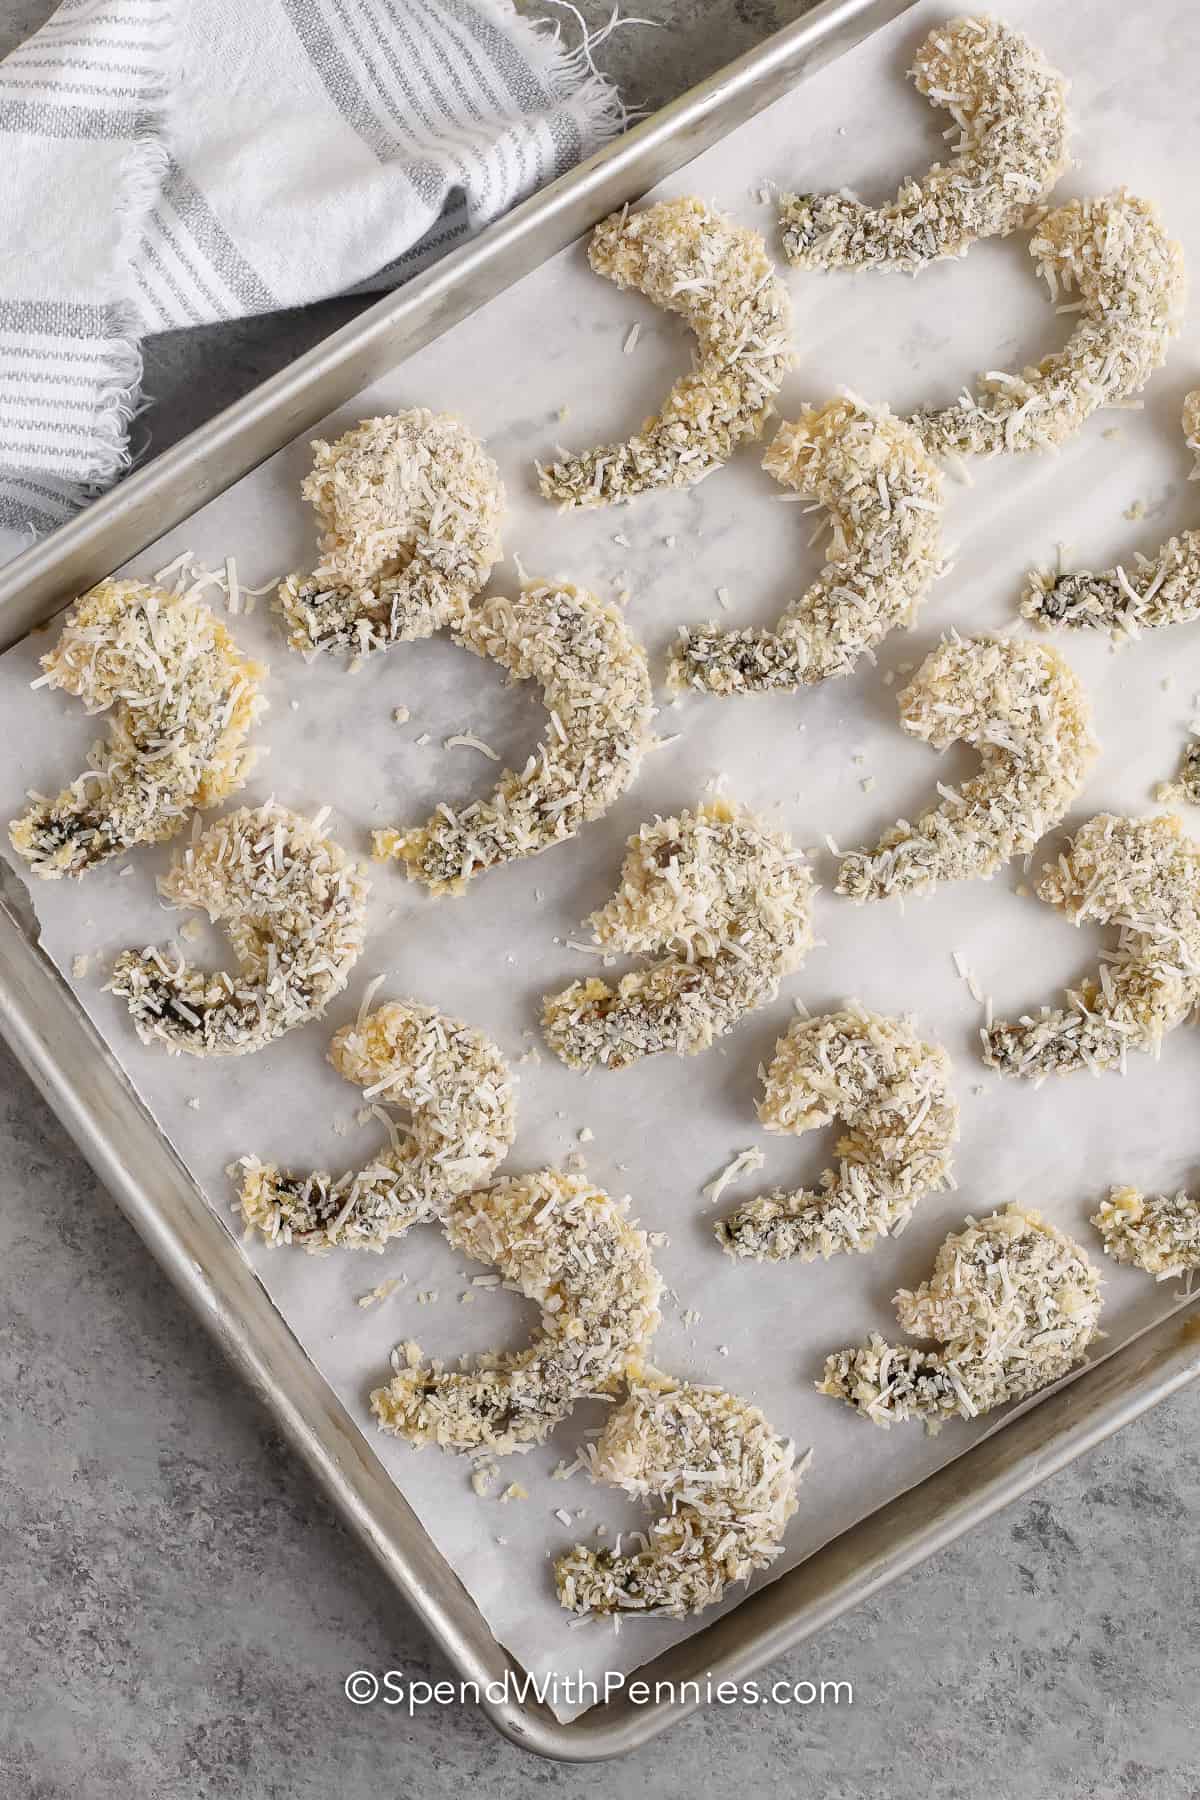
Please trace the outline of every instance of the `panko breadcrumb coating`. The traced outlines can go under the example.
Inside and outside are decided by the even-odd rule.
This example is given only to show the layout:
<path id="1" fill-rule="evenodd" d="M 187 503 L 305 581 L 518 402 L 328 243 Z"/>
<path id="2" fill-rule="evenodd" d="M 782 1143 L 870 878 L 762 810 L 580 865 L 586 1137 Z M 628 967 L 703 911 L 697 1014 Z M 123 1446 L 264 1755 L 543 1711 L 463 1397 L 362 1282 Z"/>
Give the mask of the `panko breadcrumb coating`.
<path id="1" fill-rule="evenodd" d="M 618 893 L 587 921 L 598 944 L 611 953 L 645 957 L 666 949 L 667 955 L 648 970 L 627 974 L 614 989 L 598 977 L 578 982 L 543 1002 L 543 1028 L 547 1043 L 569 1067 L 618 1069 L 662 1051 L 689 1056 L 705 1049 L 751 1011 L 775 998 L 781 979 L 800 966 L 813 942 L 810 873 L 788 839 L 751 814 L 722 801 L 645 825 L 628 840 Z"/>
<path id="2" fill-rule="evenodd" d="M 740 443 L 760 436 L 773 409 L 772 401 L 791 362 L 789 297 L 776 275 L 760 232 L 738 225 L 693 197 L 682 197 L 631 214 L 626 207 L 597 226 L 588 251 L 591 268 L 687 320 L 698 340 L 692 371 L 675 383 L 661 409 L 630 440 L 564 458 L 538 470 L 541 494 L 566 506 L 590 506 L 628 499 L 647 490 L 690 486 L 727 462 Z"/>
<path id="3" fill-rule="evenodd" d="M 656 1375 L 633 1386 L 627 1401 L 611 1416 L 603 1432 L 584 1452 L 592 1478 L 646 1500 L 658 1497 L 670 1509 L 653 1521 L 640 1549 L 623 1553 L 619 1544 L 592 1549 L 579 1545 L 556 1560 L 555 1575 L 560 1604 L 572 1613 L 599 1615 L 641 1613 L 681 1618 L 719 1602 L 728 1587 L 769 1566 L 782 1551 L 786 1525 L 797 1509 L 797 1486 L 805 1464 L 796 1465 L 793 1445 L 777 1434 L 756 1406 L 717 1387 L 696 1385 Z"/>
<path id="4" fill-rule="evenodd" d="M 973 241 L 1008 234 L 1023 224 L 1030 210 L 1047 197 L 1068 166 L 1067 83 L 1026 36 L 988 16 L 966 16 L 936 27 L 918 48 L 911 73 L 918 91 L 951 114 L 959 134 L 948 163 L 936 162 L 922 179 L 906 178 L 893 202 L 875 209 L 839 194 L 782 196 L 781 218 L 785 256 L 796 266 L 815 269 L 874 268 L 915 273 L 935 260 L 964 256 Z"/>
<path id="5" fill-rule="evenodd" d="M 514 681 L 533 679 L 540 687 L 550 723 L 542 742 L 519 773 L 507 769 L 490 796 L 454 812 L 443 803 L 424 826 L 373 832 L 375 858 L 401 860 L 409 877 L 424 883 L 436 894 L 461 894 L 473 876 L 501 864 L 539 853 L 575 836 L 582 825 L 603 816 L 635 779 L 652 740 L 653 698 L 646 653 L 629 635 L 622 614 L 584 590 L 568 584 L 526 584 L 517 599 L 490 598 L 473 609 L 453 630 L 455 641 L 506 670 Z"/>
<path id="6" fill-rule="evenodd" d="M 902 729 L 942 751 L 959 741 L 979 748 L 982 770 L 958 789 L 939 784 L 940 802 L 912 823 L 902 819 L 885 833 L 874 850 L 843 856 L 836 891 L 860 903 L 896 895 L 927 893 L 942 882 L 991 877 L 1014 856 L 1029 853 L 1044 834 L 1060 822 L 1080 788 L 1097 751 L 1086 694 L 1067 662 L 1046 646 L 1002 637 L 961 638 L 954 632 L 924 661 L 899 699 Z"/>
<path id="7" fill-rule="evenodd" d="M 1115 636 L 1137 637 L 1142 630 L 1193 621 L 1200 616 L 1200 531 L 1193 530 L 1168 540 L 1152 557 L 1136 553 L 1128 571 L 1121 565 L 1099 574 L 1086 570 L 1070 573 L 1033 571 L 1020 603 L 1022 614 L 1041 623 L 1106 630 Z M 1200 392 L 1200 388 L 1187 394 L 1181 416 L 1186 446 L 1192 451 L 1195 463 L 1188 480 L 1200 480 Z"/>
<path id="8" fill-rule="evenodd" d="M 780 484 L 811 495 L 827 512 L 832 533 L 822 574 L 786 611 L 773 630 L 726 630 L 716 622 L 684 630 L 670 660 L 669 685 L 720 693 L 783 690 L 848 675 L 863 654 L 874 649 L 893 628 L 910 626 L 942 563 L 942 474 L 910 426 L 883 406 L 873 407 L 847 394 L 821 408 L 805 407 L 796 423 L 782 423 L 762 465 Z"/>
<path id="9" fill-rule="evenodd" d="M 496 466 L 468 428 L 454 416 L 415 409 L 363 421 L 333 443 L 313 440 L 314 466 L 300 492 L 314 506 L 321 529 L 321 559 L 311 575 L 290 574 L 280 585 L 276 605 L 287 623 L 289 647 L 306 654 L 331 650 L 363 655 L 402 641 L 424 638 L 460 619 L 502 555 L 500 525 L 506 501 Z"/>
<path id="10" fill-rule="evenodd" d="M 223 923 L 238 965 L 236 973 L 192 967 L 181 954 L 174 964 L 159 948 L 124 951 L 116 960 L 109 988 L 126 1001 L 140 1039 L 200 1057 L 256 1052 L 288 1031 L 318 1017 L 345 986 L 362 947 L 368 885 L 364 872 L 323 829 L 324 812 L 311 821 L 272 801 L 258 808 L 242 808 L 220 818 L 183 851 L 157 887 L 169 905 L 205 909 L 211 921 Z"/>
<path id="11" fill-rule="evenodd" d="M 1099 1329 L 1100 1277 L 1082 1249 L 1035 1211 L 1012 1206 L 947 1238 L 937 1253 L 932 1276 L 915 1291 L 901 1290 L 894 1299 L 901 1330 L 940 1347 L 933 1351 L 889 1344 L 876 1333 L 865 1347 L 830 1355 L 817 1390 L 845 1402 L 881 1427 L 921 1417 L 932 1434 L 951 1416 L 972 1418 L 1002 1404 L 1027 1397 L 1064 1377 L 1084 1358 Z"/>
<path id="12" fill-rule="evenodd" d="M 526 1351 L 485 1354 L 468 1370 L 446 1370 L 440 1362 L 424 1365 L 417 1345 L 406 1345 L 407 1365 L 371 1395 L 371 1408 L 382 1429 L 402 1436 L 419 1448 L 430 1442 L 457 1453 L 484 1450 L 494 1455 L 525 1451 L 542 1442 L 581 1398 L 613 1392 L 623 1379 L 637 1375 L 658 1323 L 661 1285 L 645 1234 L 628 1219 L 628 1200 L 618 1201 L 580 1177 L 549 1170 L 503 1181 L 454 1201 L 445 1219 L 452 1247 L 493 1267 L 542 1308 L 541 1330 Z"/>
<path id="13" fill-rule="evenodd" d="M 1101 813 L 1083 825 L 1057 860 L 1046 865 L 1037 888 L 1038 897 L 1060 910 L 1076 926 L 1092 922 L 1118 927 L 1117 948 L 1105 956 L 1096 975 L 1068 994 L 1069 1006 L 1022 1016 L 1016 1023 L 997 1021 L 984 1034 L 984 1061 L 1004 1073 L 1038 1080 L 1084 1068 L 1095 1073 L 1124 1066 L 1128 1051 L 1157 1051 L 1163 1035 L 1185 1021 L 1200 999 L 1200 846 L 1187 838 L 1176 815 L 1164 815 L 1138 820 Z"/>
<path id="14" fill-rule="evenodd" d="M 513 1081 L 502 1053 L 486 1035 L 417 1001 L 390 1001 L 334 1034 L 328 1059 L 340 1074 L 363 1089 L 366 1099 L 375 1100 L 390 1129 L 391 1146 L 362 1168 L 336 1178 L 326 1172 L 295 1173 L 246 1155 L 232 1171 L 240 1183 L 239 1207 L 248 1229 L 257 1229 L 270 1245 L 298 1245 L 314 1253 L 334 1247 L 379 1251 L 413 1225 L 442 1217 L 456 1196 L 486 1184 L 509 1151 L 516 1132 Z M 383 1109 L 403 1106 L 409 1116 L 408 1130 L 397 1129 Z"/>
<path id="15" fill-rule="evenodd" d="M 1182 1190 L 1173 1195 L 1145 1196 L 1133 1187 L 1114 1187 L 1090 1222 L 1101 1232 L 1105 1252 L 1117 1262 L 1138 1267 L 1161 1281 L 1189 1275 L 1200 1267 L 1200 1200 Z"/>
<path id="16" fill-rule="evenodd" d="M 1065 347 L 1018 373 L 989 372 L 976 378 L 977 395 L 966 391 L 959 402 L 942 410 L 920 410 L 911 420 L 932 454 L 991 455 L 1052 449 L 1069 439 L 1098 408 L 1122 402 L 1140 391 L 1165 358 L 1170 340 L 1177 333 L 1186 290 L 1182 250 L 1166 233 L 1156 208 L 1123 188 L 1105 197 L 1074 201 L 1045 215 L 1032 234 L 1029 247 L 1054 301 L 1063 302 L 1076 290 L 1081 304 L 1079 321 Z"/>
<path id="17" fill-rule="evenodd" d="M 108 739 L 91 746 L 88 769 L 53 799 L 40 799 L 9 827 L 13 846 L 42 879 L 75 876 L 138 845 L 169 840 L 181 830 L 191 812 L 216 805 L 243 784 L 257 754 L 246 745 L 247 734 L 267 705 L 257 686 L 267 669 L 242 655 L 221 622 L 198 599 L 136 580 L 104 580 L 74 603 L 55 647 L 41 659 L 43 674 L 35 685 L 58 688 L 81 699 L 89 715 L 111 710 Z"/>
<path id="18" fill-rule="evenodd" d="M 891 1018 L 855 1006 L 819 1017 L 796 1019 L 780 1041 L 764 1079 L 764 1097 L 756 1109 L 768 1131 L 799 1135 L 840 1120 L 847 1129 L 836 1145 L 838 1165 L 822 1172 L 816 1191 L 777 1189 L 746 1202 L 715 1227 L 719 1242 L 736 1259 L 810 1261 L 840 1252 L 870 1252 L 880 1236 L 900 1234 L 922 1196 L 952 1183 L 952 1148 L 958 1133 L 958 1108 L 950 1089 L 951 1061 L 942 1046 L 921 1041 L 912 1020 Z"/>

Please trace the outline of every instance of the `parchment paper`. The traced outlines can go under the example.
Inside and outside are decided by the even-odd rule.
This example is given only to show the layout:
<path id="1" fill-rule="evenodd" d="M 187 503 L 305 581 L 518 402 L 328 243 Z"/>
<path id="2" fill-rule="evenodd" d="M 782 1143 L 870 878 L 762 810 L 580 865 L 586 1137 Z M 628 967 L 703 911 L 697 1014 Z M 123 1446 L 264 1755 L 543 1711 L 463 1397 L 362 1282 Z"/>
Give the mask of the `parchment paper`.
<path id="1" fill-rule="evenodd" d="M 80 953 L 96 959 L 75 989 L 213 1206 L 232 1228 L 225 1166 L 240 1153 L 340 1169 L 367 1157 L 382 1135 L 353 1123 L 361 1097 L 323 1061 L 330 1032 L 354 1013 L 367 980 L 386 970 L 385 996 L 415 995 L 492 1032 L 519 1067 L 519 1131 L 510 1171 L 566 1157 L 587 1128 L 587 1171 L 672 1241 L 658 1256 L 670 1292 L 655 1354 L 662 1367 L 752 1396 L 813 1460 L 776 1574 L 971 1444 L 991 1423 L 877 1432 L 811 1388 L 826 1352 L 895 1326 L 888 1297 L 922 1278 L 945 1232 L 1014 1198 L 1038 1206 L 1101 1255 L 1086 1218 L 1112 1180 L 1172 1188 L 1192 1173 L 1200 1033 L 1183 1028 L 1121 1077 L 1006 1084 L 977 1061 L 979 1009 L 953 968 L 959 949 L 1003 1017 L 1053 997 L 1091 965 L 1100 942 L 1016 891 L 1023 867 L 917 902 L 856 908 L 834 896 L 825 835 L 858 846 L 971 764 L 906 740 L 885 675 L 915 663 L 947 628 L 997 628 L 1012 619 L 1023 571 L 1065 542 L 1096 567 L 1194 522 L 1200 506 L 1178 424 L 1181 399 L 1197 376 L 1195 313 L 1141 410 L 1102 413 L 1058 456 L 975 464 L 973 487 L 949 482 L 948 534 L 958 555 L 910 634 L 889 639 L 874 669 L 794 697 L 690 698 L 660 715 L 664 738 L 633 792 L 570 847 L 484 877 L 461 899 L 431 900 L 392 866 L 375 871 L 368 950 L 331 1014 L 253 1058 L 205 1064 L 138 1045 L 121 1003 L 100 991 L 106 963 L 121 946 L 169 940 L 182 922 L 154 894 L 170 848 L 143 851 L 78 883 L 30 883 L 46 946 L 67 976 Z M 717 616 L 716 589 L 729 589 L 729 621 L 770 621 L 819 565 L 802 508 L 784 505 L 752 452 L 690 493 L 646 498 L 625 509 L 558 517 L 533 491 L 531 458 L 632 430 L 687 361 L 683 328 L 590 274 L 576 245 L 380 382 L 327 422 L 327 435 L 370 413 L 422 403 L 459 412 L 486 438 L 509 487 L 508 553 L 492 587 L 514 582 L 513 552 L 532 574 L 565 574 L 607 596 L 629 585 L 628 618 L 656 661 L 681 622 Z M 630 1669 L 709 1620 L 570 1629 L 554 1598 L 549 1559 L 605 1518 L 618 1527 L 640 1515 L 584 1478 L 548 1479 L 600 1414 L 583 1408 L 542 1449 L 504 1466 L 530 1497 L 507 1505 L 474 1496 L 467 1462 L 377 1434 L 365 1406 L 395 1343 L 410 1336 L 442 1357 L 521 1341 L 533 1311 L 504 1293 L 470 1289 L 473 1275 L 432 1229 L 414 1232 L 383 1256 L 245 1252 L 310 1357 L 348 1407 L 503 1642 L 534 1673 Z M 706 1055 L 584 1077 L 533 1059 L 540 995 L 597 966 L 566 943 L 613 886 L 625 837 L 642 819 L 694 802 L 721 771 L 731 792 L 816 848 L 818 947 L 772 1005 Z M 832 1143 L 771 1138 L 756 1126 L 757 1071 L 800 1000 L 820 1011 L 850 996 L 884 1012 L 910 1010 L 954 1055 L 963 1119 L 956 1193 L 924 1200 L 908 1233 L 863 1256 L 804 1267 L 737 1266 L 718 1251 L 702 1187 L 744 1146 L 762 1145 L 767 1167 L 724 1196 L 723 1209 L 765 1185 L 814 1179 Z M 285 650 L 265 601 L 232 626 L 245 649 L 271 662 L 265 758 L 246 793 L 308 810 L 329 803 L 340 840 L 366 851 L 370 827 L 417 820 L 492 785 L 496 765 L 441 740 L 469 729 L 519 764 L 545 718 L 535 697 L 444 641 L 392 650 L 352 676 L 333 660 L 308 666 Z M 901 409 L 950 397 L 979 368 L 1013 367 L 1066 338 L 1018 236 L 919 277 L 791 274 L 800 361 L 783 394 L 783 414 L 844 384 Z M 1158 201 L 1189 254 L 1200 254 L 1199 124 L 1191 75 L 1200 57 L 1200 13 L 1184 0 L 1163 0 L 1151 18 L 1117 0 L 1012 0 L 1004 9 L 1072 78 L 1078 166 L 1059 193 L 1099 193 L 1122 181 Z M 914 46 L 946 7 L 923 4 L 696 162 L 663 191 L 696 192 L 772 232 L 759 185 L 854 187 L 876 199 L 936 155 L 944 122 L 902 78 Z M 1173 774 L 1200 681 L 1200 637 L 1177 627 L 1115 654 L 1101 637 L 1058 640 L 1090 688 L 1104 749 L 1073 814 L 1151 808 L 1154 783 Z M 232 552 L 247 586 L 312 562 L 312 523 L 296 492 L 310 455 L 296 442 L 133 563 L 152 572 L 186 546 L 214 567 Z M 78 770 L 96 727 L 72 700 L 28 688 L 48 639 L 38 635 L 0 661 L 4 819 Z M 1179 1302 L 1179 1289 L 1109 1265 L 1105 1320 L 1113 1346 Z M 408 1284 L 366 1310 L 356 1297 L 400 1273 Z"/>

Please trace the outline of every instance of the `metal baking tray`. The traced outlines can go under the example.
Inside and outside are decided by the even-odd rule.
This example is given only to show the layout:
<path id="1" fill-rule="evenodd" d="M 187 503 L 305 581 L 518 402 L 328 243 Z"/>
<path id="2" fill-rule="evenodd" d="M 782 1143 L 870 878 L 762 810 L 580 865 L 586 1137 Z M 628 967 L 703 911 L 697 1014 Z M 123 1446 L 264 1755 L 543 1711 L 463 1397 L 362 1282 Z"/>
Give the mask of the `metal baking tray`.
<path id="1" fill-rule="evenodd" d="M 825 0 L 810 13 L 633 130 L 256 389 L 0 573 L 0 649 L 6 648 L 374 380 L 574 240 L 610 211 L 632 201 L 862 38 L 907 10 L 914 0 Z M 305 1356 L 222 1223 L 215 1217 L 62 978 L 39 948 L 32 914 L 20 885 L 0 864 L 0 1032 L 163 1268 L 264 1401 L 343 1516 L 425 1624 L 462 1679 L 486 1689 L 522 1671 L 500 1644 L 337 1398 Z M 481 1698 L 495 1726 L 515 1743 L 544 1756 L 584 1762 L 637 1748 L 697 1704 L 703 1683 L 743 1680 L 1200 1374 L 1200 1304 L 1145 1331 L 697 1634 L 657 1656 L 638 1675 L 683 1693 L 671 1702 L 636 1707 L 625 1695 L 562 1724 L 539 1702 Z"/>

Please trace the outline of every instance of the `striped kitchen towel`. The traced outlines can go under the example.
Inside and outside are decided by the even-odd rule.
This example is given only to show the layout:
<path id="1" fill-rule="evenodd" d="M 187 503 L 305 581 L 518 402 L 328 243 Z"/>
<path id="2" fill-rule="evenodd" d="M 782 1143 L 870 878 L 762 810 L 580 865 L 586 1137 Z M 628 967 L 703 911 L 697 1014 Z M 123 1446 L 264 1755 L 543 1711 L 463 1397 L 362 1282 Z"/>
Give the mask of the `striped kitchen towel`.
<path id="1" fill-rule="evenodd" d="M 113 482 L 129 465 L 128 427 L 139 404 L 140 338 L 154 332 L 394 285 L 596 148 L 624 122 L 617 93 L 593 69 L 587 44 L 568 54 L 554 27 L 522 19 L 507 0 L 62 0 L 48 22 L 0 63 L 0 133 L 7 165 L 0 279 L 0 560 L 10 556 Z"/>

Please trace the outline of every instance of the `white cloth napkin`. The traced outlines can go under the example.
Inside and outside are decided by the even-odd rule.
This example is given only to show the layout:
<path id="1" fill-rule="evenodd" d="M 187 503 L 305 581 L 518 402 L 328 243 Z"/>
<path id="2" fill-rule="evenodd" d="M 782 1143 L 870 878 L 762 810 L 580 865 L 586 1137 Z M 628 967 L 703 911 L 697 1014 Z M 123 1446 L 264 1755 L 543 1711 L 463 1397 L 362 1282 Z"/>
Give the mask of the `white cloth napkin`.
<path id="1" fill-rule="evenodd" d="M 128 425 L 139 404 L 140 337 L 161 330 L 300 304 L 337 293 L 393 286 L 596 148 L 624 123 L 620 100 L 582 50 L 567 54 L 555 29 L 520 18 L 508 0 L 63 0 L 47 24 L 0 63 L 0 139 L 6 160 L 4 222 L 0 232 L 0 560 L 15 553 L 114 481 L 129 466 Z"/>

